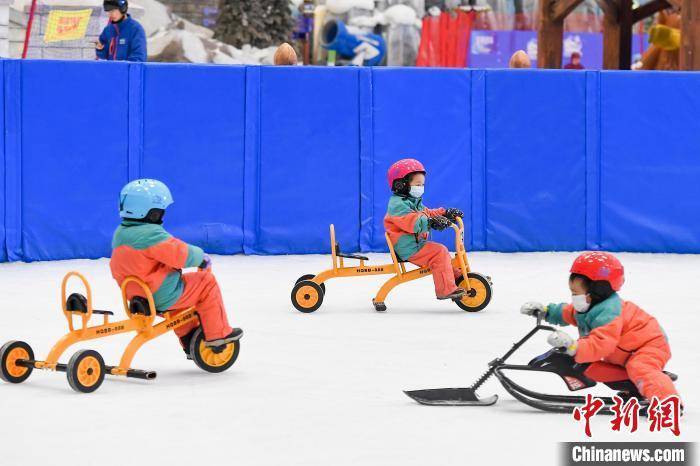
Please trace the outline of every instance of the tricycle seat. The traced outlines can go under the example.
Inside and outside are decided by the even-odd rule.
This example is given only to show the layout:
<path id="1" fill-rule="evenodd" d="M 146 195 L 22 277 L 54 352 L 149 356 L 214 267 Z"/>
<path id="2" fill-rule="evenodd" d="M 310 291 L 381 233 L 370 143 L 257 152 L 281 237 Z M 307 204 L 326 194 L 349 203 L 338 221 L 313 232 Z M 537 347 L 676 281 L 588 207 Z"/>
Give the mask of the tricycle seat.
<path id="1" fill-rule="evenodd" d="M 340 249 L 340 247 L 338 243 L 337 242 L 335 246 L 336 252 L 336 256 L 340 257 L 365 261 L 369 261 L 368 257 L 357 254 L 347 253 L 342 253 Z"/>
<path id="2" fill-rule="evenodd" d="M 151 316 L 149 303 L 147 298 L 140 296 L 134 296 L 129 303 L 129 311 L 133 314 L 137 314 L 147 316 Z M 166 310 L 164 311 L 156 310 L 156 315 L 162 317 L 169 312 L 173 310 Z"/>
<path id="3" fill-rule="evenodd" d="M 85 296 L 79 293 L 71 293 L 66 300 L 66 310 L 70 312 L 88 313 L 87 299 Z M 93 309 L 93 314 L 100 315 L 115 315 L 112 311 L 105 310 L 101 310 Z"/>
<path id="4" fill-rule="evenodd" d="M 150 306 L 147 298 L 140 296 L 135 296 L 130 299 L 129 305 L 129 310 L 131 314 L 137 314 L 146 316 L 150 316 L 151 314 Z M 156 311 L 157 315 L 159 313 Z"/>
<path id="5" fill-rule="evenodd" d="M 340 257 L 359 260 L 368 261 L 369 259 L 368 257 L 357 254 L 339 253 L 335 254 L 339 257 Z"/>

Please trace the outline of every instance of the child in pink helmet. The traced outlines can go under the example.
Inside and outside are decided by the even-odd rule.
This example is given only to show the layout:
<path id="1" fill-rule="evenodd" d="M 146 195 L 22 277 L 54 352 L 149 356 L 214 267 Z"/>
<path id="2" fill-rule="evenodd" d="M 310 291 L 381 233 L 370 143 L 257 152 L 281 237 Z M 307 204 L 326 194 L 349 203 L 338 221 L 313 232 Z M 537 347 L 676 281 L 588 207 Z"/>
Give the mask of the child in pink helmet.
<path id="1" fill-rule="evenodd" d="M 421 267 L 431 267 L 437 299 L 449 299 L 460 300 L 466 292 L 456 285 L 455 279 L 461 275 L 461 270 L 452 267 L 450 254 L 446 247 L 439 243 L 428 241 L 429 229 L 443 230 L 451 225 L 455 218 L 463 216 L 463 212 L 455 208 L 427 209 L 422 202 L 427 171 L 417 159 L 403 159 L 394 163 L 389 169 L 387 175 L 389 186 L 393 193 L 389 201 L 384 223 L 385 229 L 389 236 L 399 260 L 405 260 Z"/>

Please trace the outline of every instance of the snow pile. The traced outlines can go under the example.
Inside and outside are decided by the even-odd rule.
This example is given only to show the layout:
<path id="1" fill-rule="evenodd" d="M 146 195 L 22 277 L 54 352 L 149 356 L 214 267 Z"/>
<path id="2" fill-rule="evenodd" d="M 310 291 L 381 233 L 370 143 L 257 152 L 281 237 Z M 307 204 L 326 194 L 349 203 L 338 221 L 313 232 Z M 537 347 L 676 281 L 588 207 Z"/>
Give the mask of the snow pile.
<path id="1" fill-rule="evenodd" d="M 353 26 L 364 28 L 373 28 L 378 24 L 387 26 L 398 25 L 414 26 L 420 28 L 422 24 L 416 11 L 409 6 L 402 4 L 398 4 L 389 7 L 383 11 L 377 11 L 371 16 L 357 16 L 350 19 L 349 24 Z"/>
<path id="2" fill-rule="evenodd" d="M 170 13 L 165 5 L 156 0 L 138 0 L 140 5 L 145 9 L 145 15 L 141 20 L 148 38 L 148 60 L 162 62 L 207 63 L 228 64 L 247 64 L 251 65 L 272 64 L 276 47 L 261 49 L 249 46 L 245 46 L 240 49 L 224 43 L 213 38 L 215 32 L 205 27 L 196 25 L 176 15 Z"/>
<path id="3" fill-rule="evenodd" d="M 214 32 L 207 28 L 196 25 L 169 12 L 167 7 L 157 0 L 136 0 L 146 13 L 141 20 L 148 38 L 148 61 L 229 64 L 272 64 L 276 47 L 260 49 L 245 45 L 240 49 L 224 43 L 213 38 Z M 414 65 L 420 38 L 421 17 L 425 10 L 424 0 L 388 0 L 383 4 L 386 8 L 375 8 L 375 0 L 327 0 L 325 7 L 329 13 L 327 20 L 335 17 L 345 22 L 352 30 L 359 29 L 355 32 L 370 32 L 378 25 L 384 26 L 387 43 L 387 65 Z M 303 0 L 290 0 L 291 7 L 298 7 Z"/>
<path id="4" fill-rule="evenodd" d="M 170 24 L 173 20 L 167 6 L 156 0 L 135 0 L 135 3 L 142 7 L 145 12 L 143 16 L 139 18 L 139 21 L 144 28 L 147 37 L 153 35 L 157 30 Z"/>
<path id="5" fill-rule="evenodd" d="M 374 0 L 327 0 L 326 7 L 331 14 L 342 15 L 347 13 L 353 9 L 370 10 L 370 11 L 375 9 Z"/>
<path id="6" fill-rule="evenodd" d="M 409 6 L 401 4 L 397 4 L 390 7 L 385 10 L 383 15 L 387 24 L 392 24 L 411 25 L 416 24 L 420 27 L 421 23 L 418 18 L 416 10 L 415 10 Z"/>
<path id="7" fill-rule="evenodd" d="M 421 18 L 425 11 L 425 5 L 423 1 L 400 0 L 393 0 L 375 8 L 369 9 L 358 7 L 365 2 L 358 0 L 337 0 L 333 6 L 329 0 L 327 4 L 329 10 L 333 14 L 332 7 L 339 11 L 346 11 L 347 6 L 352 8 L 342 15 L 335 14 L 329 15 L 346 22 L 349 31 L 363 33 L 373 32 L 377 26 L 381 26 L 387 45 L 387 53 L 386 64 L 390 66 L 415 66 L 420 40 Z"/>

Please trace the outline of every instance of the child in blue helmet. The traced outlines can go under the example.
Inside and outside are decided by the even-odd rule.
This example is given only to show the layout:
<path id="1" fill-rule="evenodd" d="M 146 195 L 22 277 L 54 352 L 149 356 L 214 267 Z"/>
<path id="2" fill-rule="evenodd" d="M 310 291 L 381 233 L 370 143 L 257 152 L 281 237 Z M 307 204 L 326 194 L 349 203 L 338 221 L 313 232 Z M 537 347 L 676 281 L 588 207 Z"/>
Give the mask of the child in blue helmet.
<path id="1" fill-rule="evenodd" d="M 159 181 L 150 179 L 141 179 L 129 183 L 122 189 L 120 197 L 120 214 L 122 222 L 115 232 L 112 244 L 113 249 L 110 265 L 112 275 L 120 286 L 127 277 L 134 276 L 145 282 L 153 293 L 156 310 L 180 312 L 194 306 L 200 319 L 175 330 L 187 354 L 190 340 L 196 328 L 201 323 L 206 345 L 213 347 L 221 346 L 240 339 L 243 333 L 240 328 L 230 328 L 217 280 L 209 270 L 211 259 L 199 247 L 191 245 L 173 237 L 163 229 L 162 223 L 166 208 L 174 202 L 172 196 L 166 185 Z M 128 299 L 143 292 L 134 282 L 126 286 Z M 182 274 L 182 268 L 199 267 L 200 271 Z"/>
<path id="2" fill-rule="evenodd" d="M 103 6 L 109 17 L 109 23 L 104 29 L 95 44 L 97 59 L 106 60 L 115 60 L 139 62 L 145 62 L 147 58 L 147 49 L 145 32 L 142 26 L 127 13 L 128 7 L 128 0 L 104 0 Z"/>

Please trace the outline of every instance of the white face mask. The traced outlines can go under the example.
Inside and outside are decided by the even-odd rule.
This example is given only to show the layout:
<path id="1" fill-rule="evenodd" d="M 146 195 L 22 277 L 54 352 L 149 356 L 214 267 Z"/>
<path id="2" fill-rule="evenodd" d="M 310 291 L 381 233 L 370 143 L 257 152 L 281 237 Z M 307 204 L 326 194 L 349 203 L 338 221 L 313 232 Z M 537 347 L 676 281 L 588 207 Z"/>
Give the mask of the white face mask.
<path id="1" fill-rule="evenodd" d="M 572 302 L 574 309 L 578 312 L 585 312 L 589 309 L 590 305 L 586 300 L 586 294 L 580 295 L 572 295 Z"/>
<path id="2" fill-rule="evenodd" d="M 409 195 L 412 197 L 416 198 L 420 198 L 423 196 L 424 190 L 424 186 L 411 186 L 410 188 Z"/>

